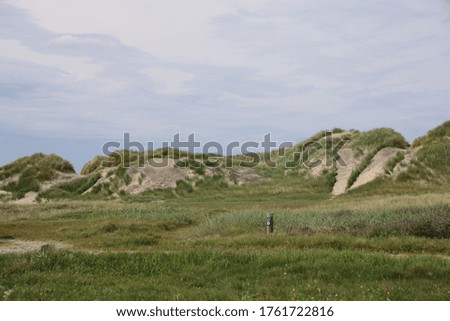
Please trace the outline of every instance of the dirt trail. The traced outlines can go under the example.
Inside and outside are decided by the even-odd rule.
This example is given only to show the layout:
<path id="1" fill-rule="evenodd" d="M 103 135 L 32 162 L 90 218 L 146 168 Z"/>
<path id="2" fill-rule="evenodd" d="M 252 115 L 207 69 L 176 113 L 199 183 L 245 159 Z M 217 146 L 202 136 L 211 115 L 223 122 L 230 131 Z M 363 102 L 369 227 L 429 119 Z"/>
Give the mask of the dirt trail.
<path id="1" fill-rule="evenodd" d="M 422 257 L 426 256 L 439 258 L 448 261 L 450 261 L 450 256 L 439 254 L 425 254 L 427 253 L 422 254 L 404 253 L 398 253 L 396 254 L 389 254 L 390 257 L 402 259 L 402 258 L 415 257 Z"/>
<path id="2" fill-rule="evenodd" d="M 48 245 L 53 247 L 57 249 L 66 249 L 71 247 L 67 244 L 53 241 L 46 242 L 40 241 L 35 241 L 13 240 L 0 240 L 0 254 L 23 253 L 38 250 L 43 246 Z"/>
<path id="3" fill-rule="evenodd" d="M 333 188 L 332 194 L 337 195 L 344 194 L 346 190 L 348 180 L 353 170 L 357 165 L 359 161 L 356 157 L 352 149 L 348 148 L 343 148 L 338 152 L 341 158 L 345 163 L 341 165 L 338 161 L 337 164 L 337 171 L 336 182 Z"/>
<path id="4" fill-rule="evenodd" d="M 351 187 L 351 189 L 357 188 L 368 183 L 372 181 L 378 177 L 383 175 L 386 166 L 389 161 L 394 158 L 399 151 L 401 152 L 405 151 L 403 149 L 388 147 L 380 150 L 373 158 L 371 162 L 367 168 L 359 175 L 355 182 Z"/>

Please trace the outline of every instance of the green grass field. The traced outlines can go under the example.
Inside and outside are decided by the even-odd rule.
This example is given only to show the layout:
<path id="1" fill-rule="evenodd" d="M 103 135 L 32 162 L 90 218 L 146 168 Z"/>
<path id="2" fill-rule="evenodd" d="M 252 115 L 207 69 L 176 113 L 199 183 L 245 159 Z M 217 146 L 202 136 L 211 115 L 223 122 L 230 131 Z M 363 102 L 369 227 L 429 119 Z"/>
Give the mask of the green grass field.
<path id="1" fill-rule="evenodd" d="M 90 175 L 56 185 L 39 194 L 40 203 L 20 205 L 0 199 L 0 299 L 5 300 L 450 300 L 450 175 L 448 166 L 450 125 L 448 121 L 413 143 L 415 156 L 397 177 L 393 176 L 394 168 L 404 162 L 404 153 L 397 154 L 386 166 L 385 174 L 365 185 L 336 197 L 330 195 L 336 179 L 336 165 L 316 176 L 312 175 L 303 167 L 286 170 L 281 165 L 274 168 L 259 166 L 253 169 L 267 179 L 241 185 L 227 184 L 224 168 L 208 176 L 203 167 L 195 171 L 195 175 L 177 182 L 176 187 L 148 191 L 135 195 L 106 193 L 100 185 L 98 193 L 82 194 L 100 179 L 101 158 L 95 158 L 82 170 Z M 71 165 L 56 157 L 37 154 L 38 162 L 29 165 L 31 158 L 23 158 L 0 169 L 0 178 L 20 177 L 17 181 L 10 181 L 3 189 L 19 196 L 54 175 L 56 170 L 73 171 Z M 385 146 L 406 148 L 407 142 L 397 133 L 387 128 L 363 132 L 352 131 L 344 134 L 352 138 L 352 148 L 363 155 L 372 155 Z M 107 169 L 116 178 L 109 185 L 130 179 L 123 167 Z M 300 142 L 283 156 L 274 151 L 273 156 L 290 160 L 306 145 Z M 273 234 L 266 235 L 266 216 L 269 211 L 274 215 L 275 229 Z M 130 163 L 137 162 L 144 154 L 121 152 L 128 155 Z M 354 180 L 370 162 L 366 160 L 354 172 Z M 325 131 L 312 136 L 326 144 Z M 160 149 L 158 157 L 164 157 L 175 151 Z M 326 152 L 315 147 L 317 153 Z"/>
<path id="2" fill-rule="evenodd" d="M 56 241 L 71 247 L 60 250 L 47 246 L 29 253 L 13 253 L 0 255 L 0 294 L 4 300 L 446 300 L 450 299 L 450 241 L 450 194 L 438 192 L 418 195 L 404 195 L 385 197 L 369 197 L 357 194 L 331 199 L 320 181 L 315 186 L 316 194 L 300 193 L 304 187 L 286 184 L 283 191 L 288 196 L 278 197 L 276 193 L 263 199 L 268 183 L 246 185 L 229 192 L 192 193 L 182 198 L 165 198 L 157 194 L 124 198 L 119 201 L 65 201 L 25 206 L 1 204 L 0 249 L 13 239 L 33 241 Z M 267 211 L 274 213 L 276 231 L 271 235 L 265 235 L 265 216 Z"/>

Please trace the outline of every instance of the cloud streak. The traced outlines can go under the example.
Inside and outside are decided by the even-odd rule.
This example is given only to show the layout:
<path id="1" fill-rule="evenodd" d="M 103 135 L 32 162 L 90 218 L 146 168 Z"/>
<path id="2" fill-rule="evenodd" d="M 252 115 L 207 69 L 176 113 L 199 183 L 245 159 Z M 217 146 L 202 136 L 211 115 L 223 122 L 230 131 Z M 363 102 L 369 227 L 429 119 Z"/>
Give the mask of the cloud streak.
<path id="1" fill-rule="evenodd" d="M 195 0 L 189 1 L 119 1 L 96 0 L 85 2 L 70 0 L 52 1 L 0 0 L 0 135 L 12 139 L 18 132 L 30 138 L 30 142 L 55 136 L 81 142 L 89 138 L 105 140 L 121 137 L 123 132 L 132 132 L 136 139 L 167 139 L 177 132 L 196 132 L 199 138 L 209 140 L 260 139 L 260 135 L 270 131 L 281 140 L 301 139 L 320 129 L 337 126 L 364 129 L 379 126 L 394 126 L 410 139 L 449 117 L 450 85 L 450 37 L 448 1 L 398 0 L 394 1 L 320 0 L 244 1 Z M 25 153 L 26 145 L 15 146 L 16 154 Z"/>
<path id="2" fill-rule="evenodd" d="M 6 59 L 22 61 L 30 63 L 60 70 L 69 74 L 80 80 L 82 79 L 94 77 L 97 72 L 100 71 L 100 67 L 93 64 L 89 63 L 89 59 L 80 57 L 70 57 L 54 54 L 53 55 L 40 53 L 41 52 L 34 51 L 26 47 L 17 40 L 6 40 L 0 39 L 0 47 L 4 48 L 0 53 L 0 59 Z"/>

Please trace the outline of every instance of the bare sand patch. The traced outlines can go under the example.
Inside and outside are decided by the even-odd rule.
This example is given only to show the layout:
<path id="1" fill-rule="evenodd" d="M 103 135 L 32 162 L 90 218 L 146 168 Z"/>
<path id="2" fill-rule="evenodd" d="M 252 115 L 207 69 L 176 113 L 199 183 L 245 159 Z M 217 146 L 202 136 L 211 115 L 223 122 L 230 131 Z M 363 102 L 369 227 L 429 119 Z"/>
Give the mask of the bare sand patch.
<path id="1" fill-rule="evenodd" d="M 346 192 L 348 181 L 350 177 L 352 172 L 361 160 L 356 157 L 354 151 L 350 148 L 342 148 L 338 153 L 341 158 L 345 164 L 340 164 L 340 162 L 337 162 L 337 171 L 336 182 L 333 188 L 332 195 L 338 195 L 343 194 Z"/>
<path id="2" fill-rule="evenodd" d="M 123 190 L 129 194 L 138 194 L 148 190 L 170 188 L 176 188 L 176 182 L 190 176 L 191 172 L 190 169 L 186 168 L 175 167 L 175 161 L 172 159 L 166 159 L 167 163 L 166 166 L 158 167 L 148 164 L 142 167 L 133 167 L 128 170 L 128 173 L 132 179 L 131 183 Z"/>
<path id="3" fill-rule="evenodd" d="M 249 168 L 241 167 L 237 167 L 232 169 L 231 169 L 229 174 L 230 174 L 229 180 L 237 185 L 242 185 L 249 182 L 259 182 L 268 180 L 267 178 L 256 173 L 253 169 Z"/>
<path id="4" fill-rule="evenodd" d="M 0 254 L 22 253 L 39 250 L 44 246 L 47 245 L 54 247 L 56 249 L 66 249 L 71 247 L 67 244 L 59 242 L 51 241 L 46 242 L 40 241 L 34 241 L 16 240 L 0 240 Z"/>
<path id="5" fill-rule="evenodd" d="M 371 162 L 367 167 L 357 178 L 355 182 L 351 187 L 351 189 L 357 188 L 370 182 L 384 174 L 384 171 L 388 162 L 395 157 L 398 152 L 404 152 L 404 150 L 397 148 L 388 147 L 382 149 L 376 153 Z"/>

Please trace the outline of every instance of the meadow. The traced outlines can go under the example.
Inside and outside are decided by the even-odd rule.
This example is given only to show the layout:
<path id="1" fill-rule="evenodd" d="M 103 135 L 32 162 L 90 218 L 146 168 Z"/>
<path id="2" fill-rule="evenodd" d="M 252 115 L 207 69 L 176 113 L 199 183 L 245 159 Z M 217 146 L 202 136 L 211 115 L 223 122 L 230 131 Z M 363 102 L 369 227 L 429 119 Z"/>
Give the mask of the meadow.
<path id="1" fill-rule="evenodd" d="M 298 184 L 298 179 L 286 177 L 281 185 L 277 178 L 267 182 L 253 183 L 227 189 L 213 188 L 176 195 L 167 191 L 153 191 L 135 196 L 125 196 L 117 200 L 63 200 L 31 205 L 17 205 L 6 203 L 0 205 L 0 249 L 13 240 L 42 241 L 49 242 L 33 252 L 0 254 L 0 297 L 4 300 L 446 300 L 450 299 L 450 196 L 445 187 L 428 188 L 427 194 L 418 188 L 407 191 L 400 183 L 391 186 L 390 194 L 378 195 L 384 183 L 380 181 L 336 198 L 330 197 L 325 176 Z M 266 234 L 265 219 L 267 211 L 274 214 L 275 230 L 271 236 Z M 66 246 L 58 249 L 52 242 Z"/>

